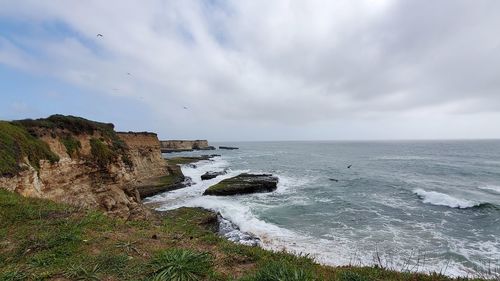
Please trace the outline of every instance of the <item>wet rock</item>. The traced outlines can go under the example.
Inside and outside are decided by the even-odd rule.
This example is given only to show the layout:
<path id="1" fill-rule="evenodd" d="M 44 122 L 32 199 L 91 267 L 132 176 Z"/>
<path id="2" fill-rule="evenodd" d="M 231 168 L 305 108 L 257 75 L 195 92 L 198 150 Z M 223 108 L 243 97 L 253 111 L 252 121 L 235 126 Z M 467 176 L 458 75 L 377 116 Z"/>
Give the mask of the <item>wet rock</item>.
<path id="1" fill-rule="evenodd" d="M 205 174 L 201 175 L 201 179 L 204 180 L 209 180 L 221 175 L 223 175 L 227 173 L 226 171 L 220 171 L 218 172 L 206 172 Z"/>
<path id="2" fill-rule="evenodd" d="M 249 246 L 258 246 L 260 243 L 260 239 L 252 234 L 241 231 L 237 225 L 219 215 L 218 214 L 219 229 L 218 233 L 230 241 L 241 244 Z"/>
<path id="3" fill-rule="evenodd" d="M 199 148 L 197 149 L 199 150 L 213 150 L 217 149 L 213 146 L 207 146 L 209 147 Z"/>
<path id="4" fill-rule="evenodd" d="M 261 192 L 271 192 L 277 189 L 278 178 L 269 174 L 252 174 L 244 173 L 234 177 L 223 180 L 217 184 L 210 187 L 202 194 L 205 195 L 212 195 L 223 196 L 254 193 Z"/>
<path id="5" fill-rule="evenodd" d="M 235 150 L 240 148 L 237 147 L 223 146 L 219 146 L 219 149 L 228 150 Z"/>

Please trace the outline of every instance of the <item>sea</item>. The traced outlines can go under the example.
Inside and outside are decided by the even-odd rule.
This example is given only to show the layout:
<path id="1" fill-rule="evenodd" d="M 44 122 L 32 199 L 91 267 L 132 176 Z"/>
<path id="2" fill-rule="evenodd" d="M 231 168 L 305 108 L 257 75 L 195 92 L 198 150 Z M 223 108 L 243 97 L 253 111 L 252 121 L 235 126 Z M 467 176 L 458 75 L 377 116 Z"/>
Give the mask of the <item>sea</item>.
<path id="1" fill-rule="evenodd" d="M 417 272 L 435 272 L 451 276 L 500 276 L 500 140 L 455 141 L 314 141 L 213 143 L 216 145 L 237 146 L 239 150 L 217 150 L 208 152 L 221 155 L 210 160 L 182 166 L 183 173 L 192 180 L 192 186 L 147 198 L 145 202 L 156 202 L 159 210 L 165 211 L 183 206 L 202 207 L 217 211 L 242 235 L 258 237 L 258 244 L 267 249 L 288 251 L 297 254 L 310 256 L 320 263 L 332 265 L 379 266 L 400 271 Z M 273 174 L 279 178 L 278 188 L 275 192 L 223 197 L 201 195 L 206 188 L 226 178 L 235 176 L 244 172 Z M 200 176 L 207 171 L 228 171 L 225 175 L 206 181 L 201 181 Z M 206 150 L 190 152 L 164 154 L 165 158 L 207 154 Z"/>

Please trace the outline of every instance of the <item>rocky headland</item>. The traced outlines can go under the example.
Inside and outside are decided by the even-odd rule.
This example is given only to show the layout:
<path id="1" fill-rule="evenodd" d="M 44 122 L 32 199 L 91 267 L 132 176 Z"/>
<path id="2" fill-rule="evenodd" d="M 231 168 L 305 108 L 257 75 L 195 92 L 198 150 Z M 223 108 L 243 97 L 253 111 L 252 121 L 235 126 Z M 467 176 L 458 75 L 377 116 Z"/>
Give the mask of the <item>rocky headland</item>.
<path id="1" fill-rule="evenodd" d="M 73 116 L 54 115 L 47 118 L 34 120 L 29 119 L 9 122 L 0 121 L 0 149 L 2 156 L 0 166 L 0 187 L 20 194 L 24 196 L 50 199 L 54 201 L 87 208 L 98 208 L 113 216 L 124 218 L 147 216 L 149 211 L 141 205 L 141 195 L 151 194 L 149 190 L 163 180 L 180 177 L 175 168 L 169 167 L 168 163 L 162 158 L 159 141 L 156 134 L 145 132 L 115 132 L 113 124 L 96 122 Z"/>
<path id="2" fill-rule="evenodd" d="M 198 150 L 215 150 L 215 147 L 209 145 L 207 140 L 161 140 L 160 143 L 161 152 L 163 153 L 180 152 Z"/>

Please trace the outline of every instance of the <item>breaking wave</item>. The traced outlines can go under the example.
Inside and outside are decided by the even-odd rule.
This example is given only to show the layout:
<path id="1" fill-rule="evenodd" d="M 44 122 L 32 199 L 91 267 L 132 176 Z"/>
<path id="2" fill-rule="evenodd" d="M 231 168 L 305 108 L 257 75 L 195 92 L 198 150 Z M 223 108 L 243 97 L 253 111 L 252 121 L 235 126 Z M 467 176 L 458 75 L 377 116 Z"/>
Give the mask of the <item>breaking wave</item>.
<path id="1" fill-rule="evenodd" d="M 420 188 L 413 191 L 418 197 L 422 199 L 423 203 L 439 206 L 446 206 L 452 208 L 466 209 L 469 208 L 480 207 L 495 206 L 487 202 L 481 202 L 454 197 L 450 195 L 434 191 L 426 191 Z"/>

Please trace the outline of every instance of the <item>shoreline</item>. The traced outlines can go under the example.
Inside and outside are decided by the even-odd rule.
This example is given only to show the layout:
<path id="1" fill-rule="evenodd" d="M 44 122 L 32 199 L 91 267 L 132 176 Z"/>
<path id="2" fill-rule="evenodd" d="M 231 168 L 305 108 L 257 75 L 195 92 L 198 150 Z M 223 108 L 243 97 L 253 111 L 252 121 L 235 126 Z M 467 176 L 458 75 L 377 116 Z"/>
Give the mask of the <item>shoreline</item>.
<path id="1" fill-rule="evenodd" d="M 298 234 L 291 232 L 287 235 L 283 236 L 283 232 L 273 234 L 267 231 L 263 235 L 247 229 L 248 224 L 252 224 L 252 221 L 244 221 L 231 219 L 231 216 L 226 217 L 221 209 L 224 202 L 222 198 L 215 208 L 208 206 L 204 203 L 197 202 L 188 204 L 185 202 L 171 204 L 168 208 L 164 207 L 159 209 L 170 210 L 183 206 L 190 207 L 201 207 L 219 213 L 225 219 L 236 226 L 244 233 L 257 237 L 259 241 L 258 247 L 276 252 L 283 251 L 296 255 L 306 254 L 314 258 L 315 261 L 323 265 L 337 267 L 357 265 L 358 266 L 380 266 L 391 270 L 404 272 L 411 263 L 410 260 L 414 258 L 417 265 L 412 266 L 418 273 L 431 274 L 439 272 L 453 278 L 470 276 L 473 272 L 468 272 L 466 268 L 461 268 L 460 264 L 456 264 L 456 269 L 450 272 L 449 263 L 439 268 L 428 268 L 422 267 L 418 264 L 420 257 L 408 257 L 409 264 L 395 264 L 393 260 L 389 261 L 389 257 L 386 255 L 382 257 L 375 246 L 372 259 L 361 259 L 356 252 L 352 254 L 349 262 L 342 263 L 329 256 L 328 252 L 320 251 L 312 251 L 306 245 L 314 238 L 308 237 L 301 238 Z M 182 170 L 193 167 L 180 166 Z M 232 215 L 241 210 L 234 209 Z M 279 231 L 290 231 L 281 227 Z M 264 222 L 268 228 L 271 224 Z M 284 192 L 281 188 L 277 192 Z M 175 202 L 175 198 L 169 202 Z M 157 204 L 162 204 L 159 200 Z"/>
<path id="2" fill-rule="evenodd" d="M 289 276 L 302 276 L 302 281 L 319 280 L 339 281 L 352 280 L 452 280 L 448 275 L 419 273 L 411 269 L 398 268 L 399 272 L 386 264 L 347 262 L 340 254 L 349 252 L 337 241 L 327 244 L 305 232 L 289 230 L 260 218 L 255 209 L 269 199 L 278 204 L 290 192 L 294 194 L 294 188 L 303 184 L 278 173 L 278 183 L 259 190 L 252 184 L 236 184 L 239 190 L 277 191 L 240 196 L 202 196 L 206 188 L 224 179 L 244 173 L 267 173 L 259 168 L 232 170 L 222 156 L 209 160 L 216 155 L 201 157 L 185 156 L 166 160 L 161 153 L 160 143 L 155 133 L 115 132 L 113 124 L 97 122 L 74 116 L 52 115 L 47 118 L 0 122 L 0 150 L 8 156 L 0 164 L 0 267 L 0 280 L 24 279 L 43 280 L 73 280 L 80 276 L 94 280 L 146 280 L 159 275 L 154 269 L 165 255 L 175 259 L 185 256 L 204 256 L 206 269 L 198 276 L 200 280 L 259 280 L 277 275 L 282 280 L 290 280 Z M 215 169 L 228 171 L 203 182 L 200 176 Z M 360 250 L 365 257 L 370 255 L 372 249 Z M 151 212 L 151 207 L 168 212 Z M 187 260 L 189 267 L 197 265 Z M 156 201 L 162 205 L 147 204 Z M 158 194 L 145 200 L 141 198 Z M 28 150 L 20 150 L 15 147 L 22 147 Z M 293 211 L 285 216 L 294 216 Z M 251 202 L 252 198 L 262 201 Z"/>

